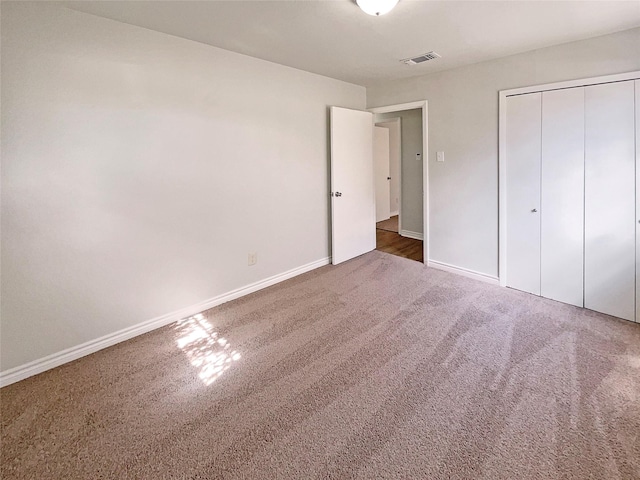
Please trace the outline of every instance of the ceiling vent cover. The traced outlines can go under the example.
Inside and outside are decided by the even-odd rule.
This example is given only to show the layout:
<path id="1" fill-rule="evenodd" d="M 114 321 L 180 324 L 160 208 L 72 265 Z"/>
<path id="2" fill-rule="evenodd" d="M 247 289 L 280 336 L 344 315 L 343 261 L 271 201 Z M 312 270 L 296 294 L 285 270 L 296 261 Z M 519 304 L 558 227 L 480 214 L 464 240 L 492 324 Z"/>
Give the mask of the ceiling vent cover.
<path id="1" fill-rule="evenodd" d="M 431 51 L 431 52 L 426 53 L 419 56 L 407 59 L 401 60 L 401 62 L 410 65 L 414 65 L 438 58 L 442 57 L 435 52 Z"/>

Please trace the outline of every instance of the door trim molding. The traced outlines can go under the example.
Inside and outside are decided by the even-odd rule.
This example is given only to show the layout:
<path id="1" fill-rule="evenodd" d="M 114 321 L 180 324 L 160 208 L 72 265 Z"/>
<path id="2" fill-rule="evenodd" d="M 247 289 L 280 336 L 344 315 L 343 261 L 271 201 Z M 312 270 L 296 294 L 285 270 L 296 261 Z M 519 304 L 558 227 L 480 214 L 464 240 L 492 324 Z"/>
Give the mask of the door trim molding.
<path id="1" fill-rule="evenodd" d="M 423 255 L 425 266 L 429 257 L 429 171 L 428 128 L 428 102 L 426 99 L 407 103 L 398 104 L 369 108 L 368 111 L 374 114 L 379 113 L 383 113 L 398 112 L 407 110 L 418 109 L 422 109 L 422 146 L 423 184 Z"/>
<path id="2" fill-rule="evenodd" d="M 554 90 L 589 86 L 594 85 L 640 79 L 640 70 L 625 73 L 543 84 L 499 91 L 499 142 L 498 153 L 499 175 L 499 240 L 498 244 L 499 252 L 498 262 L 499 284 L 505 288 L 507 281 L 507 252 L 506 248 L 507 242 L 507 231 L 506 204 L 507 194 L 506 177 L 508 160 L 506 154 L 506 99 L 511 96 Z"/>
<path id="3" fill-rule="evenodd" d="M 635 321 L 640 324 L 640 281 L 637 279 L 640 279 L 640 195 L 637 193 L 640 192 L 640 105 L 640 79 L 636 79 L 634 83 L 635 90 L 636 142 L 636 215 L 636 290 Z"/>
<path id="4" fill-rule="evenodd" d="M 589 86 L 593 85 L 618 82 L 638 79 L 640 76 L 640 71 L 631 71 L 631 72 L 580 79 L 536 85 L 504 90 L 500 91 L 500 96 L 512 96 L 545 91 Z"/>

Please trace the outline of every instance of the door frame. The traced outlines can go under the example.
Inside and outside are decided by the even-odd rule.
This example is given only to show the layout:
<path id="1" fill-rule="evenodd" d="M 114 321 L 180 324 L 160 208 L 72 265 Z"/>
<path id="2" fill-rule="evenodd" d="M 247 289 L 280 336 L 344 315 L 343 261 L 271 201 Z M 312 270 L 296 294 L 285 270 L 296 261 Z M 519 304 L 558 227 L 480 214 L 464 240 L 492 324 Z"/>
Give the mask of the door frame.
<path id="1" fill-rule="evenodd" d="M 429 156 L 428 145 L 428 104 L 427 99 L 423 100 L 406 103 L 377 107 L 369 108 L 368 111 L 374 114 L 385 113 L 391 113 L 409 110 L 418 109 L 422 109 L 422 138 L 423 194 L 423 262 L 426 266 L 429 261 L 429 197 L 429 177 L 428 160 Z M 399 216 L 400 221 L 401 209 L 401 204 L 402 198 L 400 195 Z M 375 116 L 373 125 L 375 125 Z M 401 186 L 399 191 L 402 192 Z"/>
<path id="2" fill-rule="evenodd" d="M 507 167 L 508 159 L 506 153 L 506 109 L 507 97 L 554 90 L 587 86 L 608 83 L 640 79 L 640 71 L 632 71 L 632 72 L 551 83 L 499 91 L 499 144 L 498 153 L 499 175 L 499 214 L 498 223 L 499 229 L 498 254 L 499 282 L 500 286 L 506 287 L 507 283 L 507 188 L 506 182 L 507 178 Z M 639 178 L 640 172 L 636 172 L 637 179 Z M 635 261 L 638 262 L 638 254 Z M 638 156 L 636 162 L 640 161 Z"/>
<path id="3" fill-rule="evenodd" d="M 379 126 L 382 124 L 397 124 L 397 127 L 400 134 L 400 141 L 398 146 L 399 164 L 398 179 L 399 183 L 398 188 L 398 229 L 400 233 L 402 223 L 401 222 L 402 216 L 401 212 L 402 206 L 402 126 L 401 117 L 392 118 L 383 120 L 376 122 L 374 117 L 374 126 Z"/>

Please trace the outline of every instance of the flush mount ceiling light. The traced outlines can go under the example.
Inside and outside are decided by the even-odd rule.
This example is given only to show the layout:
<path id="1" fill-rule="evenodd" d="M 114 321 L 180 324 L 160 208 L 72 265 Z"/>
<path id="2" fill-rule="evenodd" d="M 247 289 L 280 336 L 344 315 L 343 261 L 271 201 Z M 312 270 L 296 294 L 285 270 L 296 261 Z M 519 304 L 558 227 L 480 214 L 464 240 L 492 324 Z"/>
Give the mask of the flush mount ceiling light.
<path id="1" fill-rule="evenodd" d="M 356 2 L 361 9 L 366 13 L 373 16 L 378 16 L 383 15 L 391 11 L 395 7 L 399 0 L 356 0 Z"/>

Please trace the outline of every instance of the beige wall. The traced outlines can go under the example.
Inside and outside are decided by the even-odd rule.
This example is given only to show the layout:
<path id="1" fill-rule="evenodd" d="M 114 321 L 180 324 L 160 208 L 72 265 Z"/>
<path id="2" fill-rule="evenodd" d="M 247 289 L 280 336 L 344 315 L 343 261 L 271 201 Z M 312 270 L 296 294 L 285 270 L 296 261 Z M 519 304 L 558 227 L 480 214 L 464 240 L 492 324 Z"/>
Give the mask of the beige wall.
<path id="1" fill-rule="evenodd" d="M 431 259 L 493 276 L 498 275 L 498 94 L 500 90 L 531 85 L 640 70 L 640 28 L 614 34 L 543 49 L 425 76 L 375 86 L 367 89 L 367 108 L 427 99 L 428 103 L 429 125 L 429 170 L 430 216 L 429 235 Z M 437 163 L 434 156 L 437 151 L 445 151 L 445 163 Z"/>
<path id="2" fill-rule="evenodd" d="M 2 260 L 1 365 L 3 371 L 140 323 L 329 256 L 328 105 L 365 109 L 365 88 L 152 31 L 65 9 L 47 2 L 2 4 Z M 258 252 L 258 265 L 247 267 L 247 253 Z"/>

